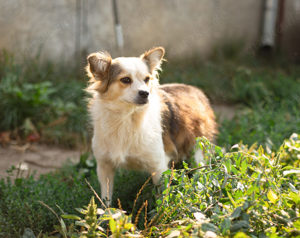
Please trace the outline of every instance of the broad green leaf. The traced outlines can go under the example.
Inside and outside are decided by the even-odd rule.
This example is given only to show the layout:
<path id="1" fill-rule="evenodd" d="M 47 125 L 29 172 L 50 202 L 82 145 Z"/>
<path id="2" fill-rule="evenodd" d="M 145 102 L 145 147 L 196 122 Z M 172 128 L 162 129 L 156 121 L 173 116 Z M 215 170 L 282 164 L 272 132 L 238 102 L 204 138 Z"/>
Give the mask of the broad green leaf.
<path id="1" fill-rule="evenodd" d="M 246 170 L 247 170 L 248 164 L 246 160 L 243 160 L 242 164 L 241 165 L 241 170 L 242 174 L 245 174 Z"/>
<path id="2" fill-rule="evenodd" d="M 293 224 L 296 229 L 300 230 L 300 220 L 296 220 Z"/>
<path id="3" fill-rule="evenodd" d="M 234 236 L 234 238 L 249 238 L 249 236 L 248 236 L 243 232 L 237 232 Z"/>
<path id="4" fill-rule="evenodd" d="M 67 238 L 67 229 L 65 224 L 62 218 L 60 220 L 60 224 L 62 229 L 63 237 L 66 238 Z"/>
<path id="5" fill-rule="evenodd" d="M 114 219 L 110 219 L 109 222 L 109 226 L 112 233 L 115 233 L 117 229 L 115 220 Z"/>
<path id="6" fill-rule="evenodd" d="M 227 193 L 228 197 L 235 208 L 237 207 L 237 206 L 229 191 L 227 191 Z"/>
<path id="7" fill-rule="evenodd" d="M 231 215 L 231 218 L 234 219 L 239 217 L 241 213 L 242 210 L 241 207 L 237 207 Z"/>
<path id="8" fill-rule="evenodd" d="M 267 192 L 267 196 L 271 203 L 275 204 L 278 199 L 278 197 L 272 190 L 269 190 L 268 194 Z"/>
<path id="9" fill-rule="evenodd" d="M 221 224 L 222 233 L 224 234 L 228 233 L 228 232 L 230 228 L 231 223 L 230 219 L 226 218 L 225 218 Z"/>
<path id="10" fill-rule="evenodd" d="M 227 173 L 230 174 L 231 170 L 231 160 L 229 159 L 228 158 L 225 162 L 226 170 L 227 168 Z"/>
<path id="11" fill-rule="evenodd" d="M 233 232 L 239 231 L 245 229 L 249 229 L 250 226 L 248 222 L 244 220 L 239 220 L 241 221 L 237 221 L 231 225 L 230 230 Z"/>
<path id="12" fill-rule="evenodd" d="M 287 170 L 283 172 L 283 176 L 285 176 L 291 174 L 300 174 L 300 169 L 294 169 L 290 170 Z"/>
<path id="13" fill-rule="evenodd" d="M 68 219 L 77 220 L 81 220 L 81 218 L 80 217 L 75 215 L 64 214 L 60 216 L 64 217 L 62 218 Z"/>
<path id="14" fill-rule="evenodd" d="M 97 208 L 97 214 L 99 215 L 103 215 L 105 212 L 103 209 L 99 208 Z"/>
<path id="15" fill-rule="evenodd" d="M 217 233 L 219 231 L 218 226 L 217 228 L 214 224 L 210 223 L 204 223 L 201 225 L 201 229 L 205 232 L 208 231 L 212 231 Z"/>
<path id="16" fill-rule="evenodd" d="M 87 214 L 87 210 L 80 208 L 75 208 L 75 211 L 76 209 L 79 213 L 83 214 Z"/>
<path id="17" fill-rule="evenodd" d="M 300 202 L 300 192 L 298 192 L 298 194 L 294 192 L 290 192 L 289 194 L 289 198 L 293 200 L 292 201 L 296 203 L 297 206 Z"/>

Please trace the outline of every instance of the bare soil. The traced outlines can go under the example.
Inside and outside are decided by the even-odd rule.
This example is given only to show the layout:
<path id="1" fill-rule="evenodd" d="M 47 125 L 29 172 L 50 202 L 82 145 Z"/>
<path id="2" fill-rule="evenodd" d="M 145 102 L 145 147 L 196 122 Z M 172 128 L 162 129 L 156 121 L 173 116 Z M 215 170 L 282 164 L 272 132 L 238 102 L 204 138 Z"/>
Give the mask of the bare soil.
<path id="1" fill-rule="evenodd" d="M 23 146 L 10 145 L 6 147 L 0 147 L 0 178 L 7 175 L 6 169 L 7 170 L 14 166 L 19 169 L 23 176 L 26 176 L 34 171 L 36 171 L 37 176 L 43 173 L 47 173 L 54 170 L 59 168 L 65 163 L 69 160 L 74 163 L 78 161 L 80 156 L 80 152 L 76 150 L 69 150 L 51 146 L 35 144 L 27 144 Z"/>
<path id="2" fill-rule="evenodd" d="M 61 148 L 52 146 L 35 144 L 27 144 L 20 146 L 11 144 L 2 148 L 0 144 L 0 178 L 7 176 L 7 170 L 14 166 L 19 169 L 24 176 L 33 172 L 36 171 L 37 176 L 41 174 L 50 172 L 55 170 L 59 168 L 68 161 L 75 163 L 79 161 L 80 155 L 80 151 L 75 149 L 74 150 L 66 149 Z M 236 106 L 220 105 L 213 105 L 213 108 L 218 119 L 218 121 L 222 121 L 225 119 L 231 120 L 234 116 L 237 108 Z"/>

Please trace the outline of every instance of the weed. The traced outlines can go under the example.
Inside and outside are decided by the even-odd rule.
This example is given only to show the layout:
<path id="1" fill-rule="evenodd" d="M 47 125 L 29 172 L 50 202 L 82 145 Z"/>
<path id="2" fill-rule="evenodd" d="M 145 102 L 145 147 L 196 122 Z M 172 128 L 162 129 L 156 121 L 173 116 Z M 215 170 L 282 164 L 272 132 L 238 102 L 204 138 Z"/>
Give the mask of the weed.
<path id="1" fill-rule="evenodd" d="M 219 128 L 220 132 L 218 139 L 218 144 L 228 148 L 233 145 L 242 141 L 243 143 L 248 144 L 258 143 L 264 146 L 264 148 L 275 151 L 279 148 L 282 140 L 294 132 L 299 132 L 300 124 L 300 104 L 293 100 L 283 100 L 280 102 L 273 102 L 273 104 L 261 105 L 245 108 L 236 114 L 232 120 L 224 120 Z"/>
<path id="2" fill-rule="evenodd" d="M 1 198 L 0 205 L 0 234 L 10 237 L 20 236 L 26 228 L 32 230 L 36 234 L 53 231 L 53 225 L 57 225 L 55 231 L 70 237 L 84 231 L 94 233 L 103 232 L 106 236 L 112 234 L 133 234 L 148 237 L 155 237 L 162 235 L 178 234 L 182 236 L 202 236 L 208 231 L 222 236 L 233 235 L 241 231 L 249 235 L 256 236 L 271 234 L 284 236 L 290 232 L 297 235 L 299 231 L 298 219 L 299 215 L 299 162 L 300 140 L 299 135 L 293 134 L 290 139 L 285 141 L 276 153 L 271 151 L 265 151 L 262 146 L 254 145 L 250 147 L 241 144 L 234 146 L 231 152 L 224 153 L 220 147 L 211 145 L 206 139 L 199 139 L 197 144 L 205 153 L 208 165 L 197 168 L 190 168 L 185 162 L 182 169 L 172 169 L 165 172 L 162 179 L 161 187 L 155 189 L 152 185 L 143 182 L 147 177 L 142 178 L 142 174 L 117 174 L 115 190 L 116 194 L 114 203 L 117 207 L 116 197 L 120 196 L 124 203 L 119 202 L 119 207 L 130 213 L 125 214 L 119 209 L 108 208 L 97 214 L 92 212 L 97 210 L 93 201 L 83 210 L 73 217 L 66 214 L 73 214 L 76 207 L 81 207 L 88 202 L 93 194 L 84 180 L 85 176 L 89 181 L 99 194 L 99 187 L 93 161 L 87 162 L 88 155 L 84 155 L 77 166 L 67 166 L 62 170 L 55 173 L 41 176 L 37 181 L 32 177 L 1 180 L 0 185 Z M 55 213 L 64 215 L 64 220 L 59 219 L 48 209 L 41 205 L 40 201 L 52 208 Z M 129 197 L 137 193 L 142 186 L 143 190 L 136 199 Z M 96 221 L 98 225 L 96 229 L 88 228 Z M 92 216 L 91 218 L 82 218 L 80 214 Z M 83 222 L 72 223 L 69 218 Z M 136 181 L 141 182 L 138 188 Z M 130 189 L 130 194 L 125 192 Z"/>
<path id="3" fill-rule="evenodd" d="M 125 216 L 121 210 L 108 208 L 96 214 L 96 205 L 92 199 L 86 210 L 79 209 L 81 213 L 85 215 L 85 219 L 76 216 L 62 215 L 65 217 L 82 221 L 74 223 L 79 228 L 73 233 L 88 234 L 92 237 L 108 236 L 119 237 L 123 234 L 127 236 L 154 237 L 162 236 L 177 237 L 201 237 L 210 234 L 219 235 L 223 237 L 239 235 L 256 237 L 270 235 L 274 236 L 299 235 L 300 231 L 299 222 L 300 196 L 299 164 L 300 136 L 294 133 L 289 139 L 285 141 L 277 153 L 268 153 L 261 147 L 254 145 L 249 148 L 241 144 L 234 147 L 231 152 L 223 153 L 221 147 L 211 145 L 205 138 L 198 138 L 198 145 L 204 152 L 209 165 L 191 169 L 185 162 L 183 169 L 172 169 L 165 172 L 162 179 L 162 193 L 157 194 L 155 212 L 151 211 L 152 217 L 149 222 L 145 219 L 144 230 L 138 230 L 131 220 L 132 214 Z M 106 231 L 103 221 L 110 220 Z M 138 213 L 146 207 L 146 202 L 140 208 Z M 96 225 L 85 225 L 89 221 Z M 93 212 L 87 211 L 93 206 Z M 103 232 L 99 236 L 97 232 Z M 135 220 L 137 224 L 138 215 Z"/>

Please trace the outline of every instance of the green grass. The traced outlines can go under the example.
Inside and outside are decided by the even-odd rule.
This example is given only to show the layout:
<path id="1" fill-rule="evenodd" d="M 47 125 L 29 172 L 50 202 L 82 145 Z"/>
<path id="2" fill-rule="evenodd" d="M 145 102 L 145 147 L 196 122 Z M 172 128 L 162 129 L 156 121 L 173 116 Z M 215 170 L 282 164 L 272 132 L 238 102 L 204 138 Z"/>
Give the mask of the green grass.
<path id="1" fill-rule="evenodd" d="M 160 78 L 162 83 L 179 82 L 191 84 L 202 88 L 213 103 L 238 104 L 240 109 L 232 120 L 226 120 L 219 123 L 218 147 L 213 149 L 210 144 L 202 140 L 198 143 L 207 150 L 206 156 L 212 161 L 210 167 L 194 170 L 184 164 L 182 169 L 172 170 L 165 173 L 161 188 L 154 188 L 151 182 L 146 183 L 134 206 L 136 195 L 150 175 L 144 173 L 121 170 L 116 174 L 113 201 L 113 207 L 119 207 L 118 198 L 127 214 L 112 216 L 119 213 L 118 209 L 107 209 L 105 215 L 95 215 L 92 202 L 83 214 L 74 209 L 88 205 L 93 194 L 87 185 L 85 179 L 89 181 L 99 195 L 100 192 L 95 169 L 95 162 L 87 159 L 89 155 L 82 155 L 81 161 L 76 165 L 68 165 L 59 171 L 36 178 L 34 176 L 2 179 L 0 183 L 0 237 L 20 237 L 26 228 L 36 234 L 44 234 L 45 238 L 55 231 L 63 235 L 78 237 L 80 232 L 88 231 L 81 225 L 75 227 L 70 215 L 61 220 L 61 214 L 75 214 L 82 218 L 89 213 L 91 218 L 88 222 L 99 221 L 104 229 L 103 233 L 112 232 L 116 234 L 132 233 L 156 237 L 160 234 L 166 236 L 172 232 L 186 236 L 192 234 L 202 235 L 209 230 L 223 236 L 233 236 L 240 230 L 253 237 L 299 235 L 299 203 L 297 194 L 300 188 L 299 177 L 294 173 L 285 176 L 283 172 L 299 168 L 299 140 L 292 139 L 281 146 L 282 142 L 293 133 L 300 133 L 300 69 L 298 65 L 275 59 L 268 62 L 263 59 L 251 57 L 240 57 L 235 53 L 235 57 L 227 58 L 218 58 L 205 62 L 201 61 L 196 58 L 178 62 L 165 62 Z M 84 91 L 86 77 L 79 74 L 77 70 L 58 63 L 40 63 L 38 58 L 17 62 L 12 55 L 2 51 L 0 58 L 0 131 L 12 131 L 12 138 L 17 134 L 26 140 L 27 136 L 36 132 L 42 137 L 39 141 L 73 147 L 80 145 L 88 146 L 90 136 Z M 242 142 L 238 149 L 230 150 L 231 146 Z M 58 215 L 59 219 L 46 207 L 40 201 L 52 209 Z M 202 221 L 201 214 L 205 214 L 205 222 Z M 220 147 L 225 148 L 228 152 L 224 152 Z M 255 144 L 263 146 L 246 146 Z M 99 208 L 101 203 L 96 199 Z M 137 222 L 137 229 L 133 224 Z"/>
<path id="2" fill-rule="evenodd" d="M 262 237 L 266 235 L 274 237 L 284 236 L 295 237 L 300 234 L 299 211 L 300 207 L 299 192 L 300 186 L 299 171 L 300 139 L 299 135 L 294 134 L 290 139 L 285 141 L 276 153 L 268 152 L 261 147 L 253 146 L 249 148 L 242 144 L 228 152 L 224 153 L 220 147 L 213 147 L 206 139 L 199 139 L 197 145 L 205 151 L 205 156 L 209 161 L 208 166 L 195 169 L 183 162 L 183 169 L 172 169 L 165 172 L 160 187 L 156 188 L 151 184 L 146 183 L 140 195 L 136 195 L 148 177 L 143 174 L 120 171 L 116 176 L 114 202 L 114 208 L 119 206 L 116 198 L 120 197 L 122 209 L 128 212 L 122 215 L 118 209 L 105 209 L 98 200 L 98 206 L 105 210 L 96 210 L 92 200 L 86 210 L 76 209 L 87 205 L 93 194 L 85 182 L 86 178 L 99 195 L 99 189 L 93 161 L 86 161 L 87 156 L 82 156 L 80 163 L 74 166 L 67 166 L 56 173 L 44 175 L 36 180 L 32 177 L 2 180 L 0 184 L 1 199 L 0 204 L 0 236 L 7 237 L 18 237 L 23 234 L 25 228 L 35 234 L 44 234 L 46 238 L 52 232 L 59 233 L 64 237 L 77 237 L 89 231 L 91 237 L 96 237 L 96 232 L 102 232 L 104 237 L 112 233 L 116 236 L 121 235 L 139 234 L 145 237 L 156 237 L 160 235 L 168 235 L 175 232 L 183 237 L 187 237 L 191 235 L 202 236 L 209 231 L 213 232 L 221 236 L 233 236 L 239 232 L 256 237 Z M 78 223 L 72 222 L 74 218 Z"/>
<path id="3" fill-rule="evenodd" d="M 32 230 L 35 234 L 39 234 L 40 232 L 47 233 L 54 230 L 54 224 L 58 223 L 57 217 L 46 207 L 42 203 L 53 209 L 55 213 L 60 215 L 66 213 L 74 213 L 74 209 L 82 206 L 88 203 L 93 193 L 88 186 L 85 180 L 86 178 L 93 187 L 100 195 L 100 189 L 95 168 L 95 161 L 87 160 L 89 154 L 84 154 L 77 165 L 68 164 L 56 172 L 42 175 L 38 179 L 33 175 L 28 177 L 18 176 L 15 178 L 11 176 L 0 180 L 0 237 L 20 237 L 23 233 L 25 228 Z M 118 203 L 117 199 L 119 198 L 123 207 L 131 211 L 137 208 L 133 209 L 133 202 L 139 190 L 150 175 L 136 172 L 124 171 L 117 172 L 115 179 L 115 188 L 113 200 L 113 205 L 117 207 Z M 136 203 L 138 208 L 144 199 L 151 198 L 153 186 L 150 183 L 142 193 L 144 198 Z M 15 172 L 16 168 L 12 168 L 9 174 Z"/>

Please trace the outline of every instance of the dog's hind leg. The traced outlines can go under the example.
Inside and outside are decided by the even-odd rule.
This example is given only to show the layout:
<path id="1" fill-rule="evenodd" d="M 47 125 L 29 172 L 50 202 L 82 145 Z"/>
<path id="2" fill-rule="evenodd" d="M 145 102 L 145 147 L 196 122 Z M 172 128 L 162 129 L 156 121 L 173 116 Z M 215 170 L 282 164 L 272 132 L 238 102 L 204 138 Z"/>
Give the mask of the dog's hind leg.
<path id="1" fill-rule="evenodd" d="M 101 195 L 102 201 L 103 199 L 107 206 L 110 206 L 111 204 L 112 195 L 113 191 L 114 179 L 115 169 L 110 163 L 106 162 L 102 162 L 98 161 L 97 166 L 97 172 L 99 181 L 101 188 Z"/>
<path id="2" fill-rule="evenodd" d="M 195 152 L 194 158 L 195 156 L 195 161 L 198 167 L 199 165 L 202 166 L 203 166 L 207 164 L 204 158 L 204 154 L 202 150 L 201 149 L 197 149 Z"/>

